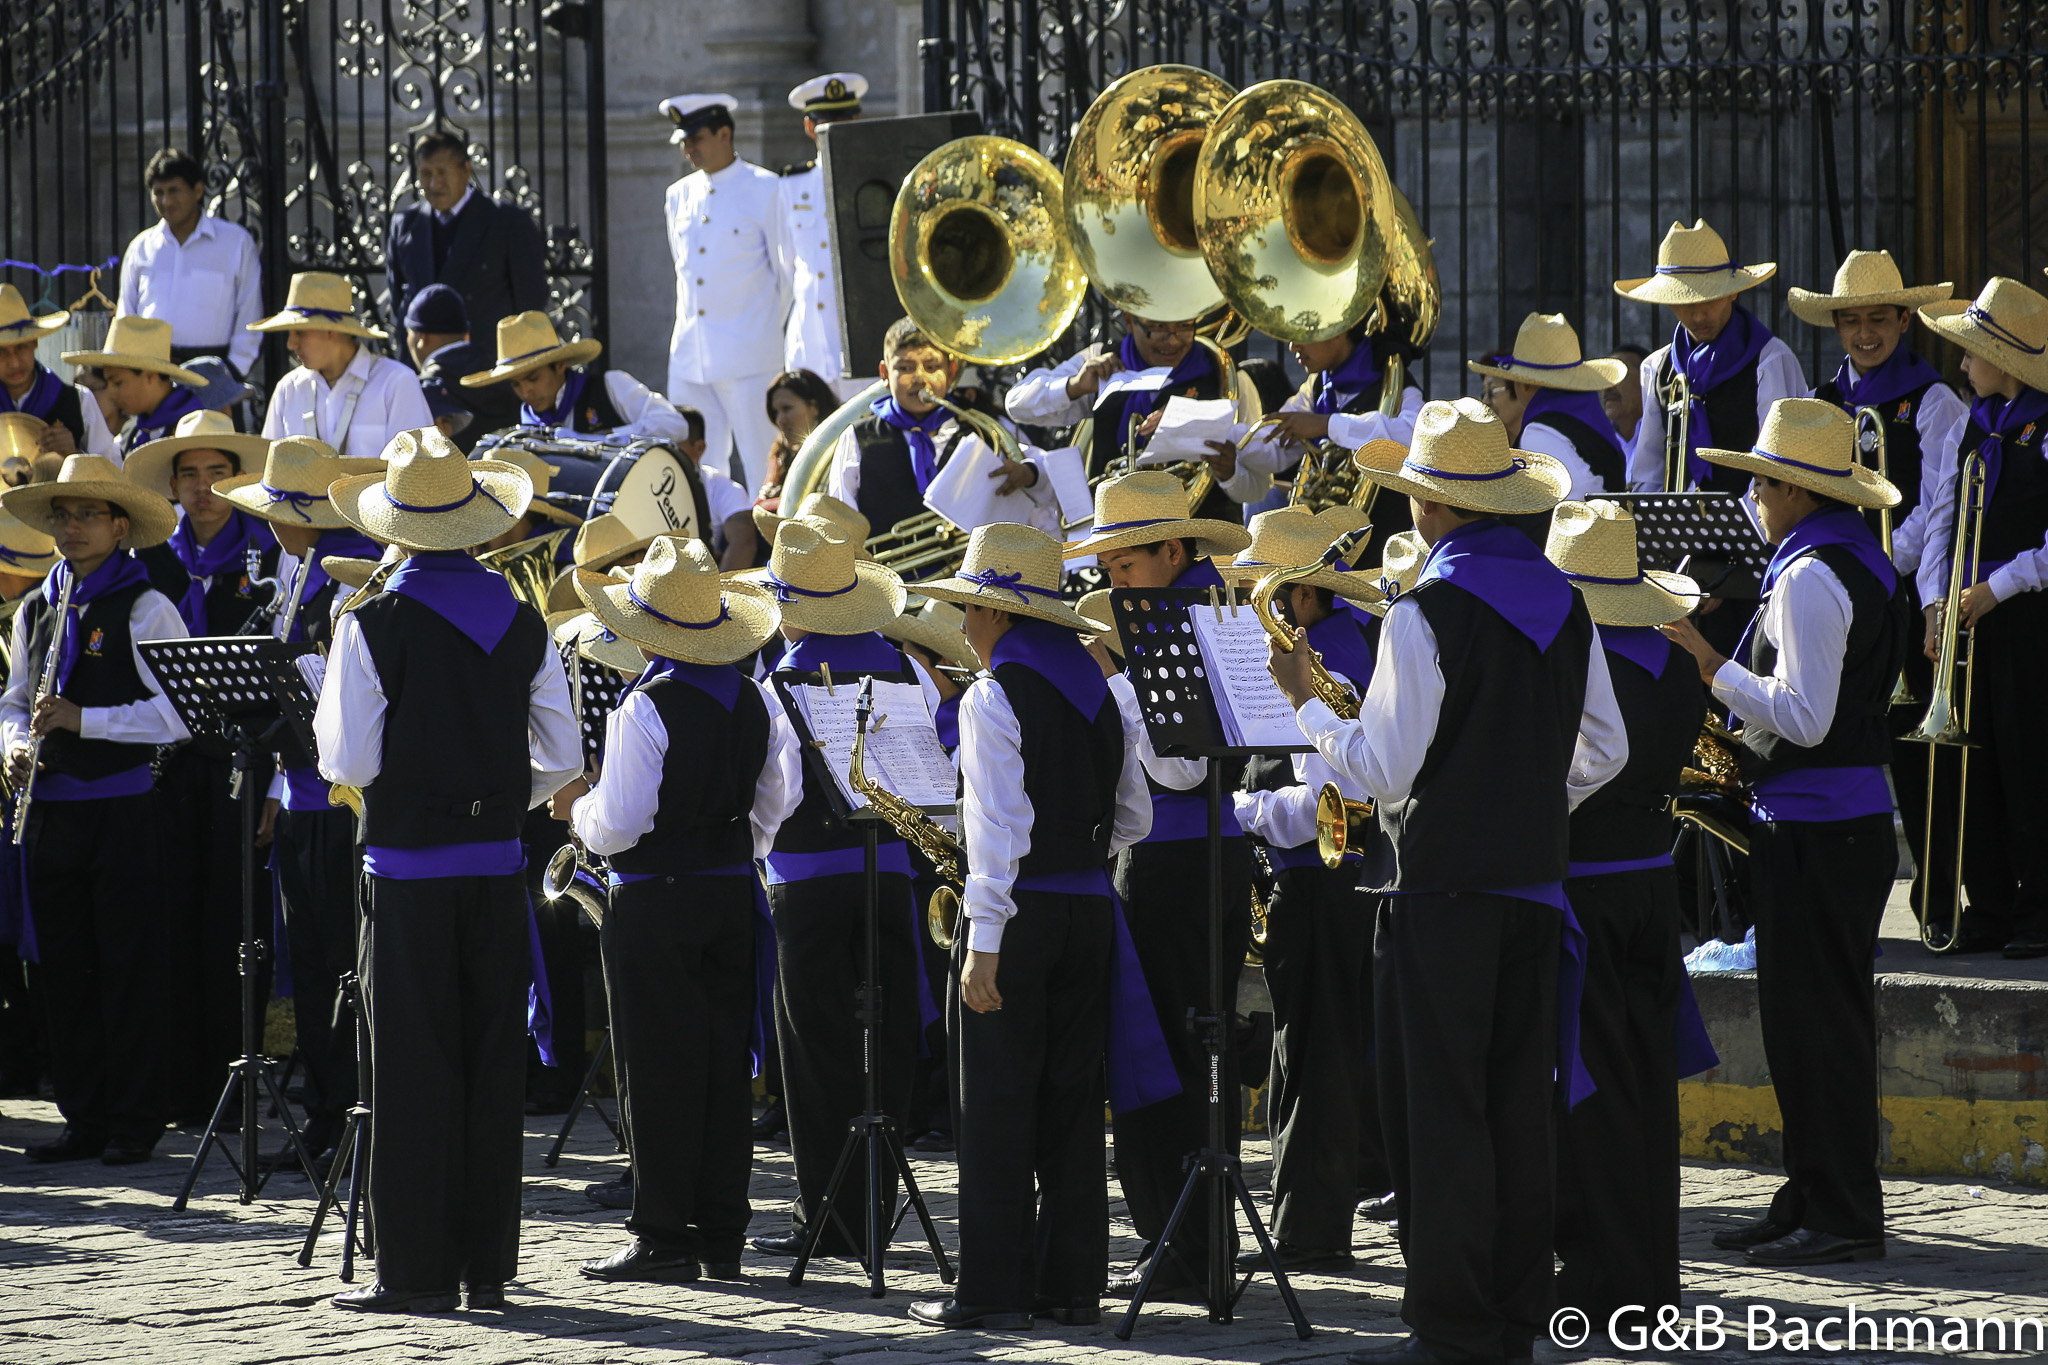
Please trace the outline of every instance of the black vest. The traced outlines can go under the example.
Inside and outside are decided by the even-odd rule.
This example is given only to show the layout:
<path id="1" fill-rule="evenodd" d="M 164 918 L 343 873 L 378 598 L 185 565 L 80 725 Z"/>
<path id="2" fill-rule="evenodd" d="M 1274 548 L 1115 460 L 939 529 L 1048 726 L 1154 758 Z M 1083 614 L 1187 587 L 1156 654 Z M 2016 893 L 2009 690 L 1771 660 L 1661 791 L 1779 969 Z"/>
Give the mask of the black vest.
<path id="1" fill-rule="evenodd" d="M 2048 461 L 2043 458 L 2044 439 L 2048 439 L 2048 421 L 2033 423 L 2002 439 L 1998 478 L 1986 504 L 1983 522 L 1981 560 L 1987 564 L 2009 560 L 2023 552 L 2039 549 L 2048 526 Z M 1958 462 L 1979 448 L 1989 434 L 1974 420 L 1970 420 L 1959 445 Z M 1957 477 L 1958 514 L 1969 486 Z M 1960 514 L 1951 524 L 1960 528 Z M 1952 532 L 1952 541 L 1960 542 L 1959 534 Z"/>
<path id="2" fill-rule="evenodd" d="M 1566 438 L 1581 459 L 1601 482 L 1605 493 L 1624 493 L 1628 491 L 1625 460 L 1615 446 L 1589 424 L 1570 414 L 1551 411 L 1538 414 L 1531 424 L 1548 426 Z"/>
<path id="3" fill-rule="evenodd" d="M 62 384 L 58 397 L 44 419 L 48 424 L 63 426 L 71 432 L 77 449 L 83 451 L 86 445 L 86 435 L 80 391 L 74 384 Z"/>
<path id="4" fill-rule="evenodd" d="M 627 873 L 686 873 L 750 862 L 753 848 L 751 818 L 757 783 L 768 756 L 769 716 L 758 687 L 743 683 L 730 713 L 705 691 L 687 682 L 658 676 L 641 689 L 655 708 L 668 736 L 653 828 L 632 847 L 610 856 L 611 867 Z"/>
<path id="5" fill-rule="evenodd" d="M 1892 525 L 1900 526 L 1917 505 L 1924 456 L 1917 421 L 1921 407 L 1929 391 L 1940 382 L 1931 380 L 1902 397 L 1884 404 L 1881 409 L 1885 438 L 1887 476 L 1900 492 L 1903 501 L 1892 511 Z M 1814 397 L 1830 402 L 1855 415 L 1831 376 L 1815 389 Z M 1864 515 L 1874 531 L 1879 525 L 1879 514 L 1871 509 Z"/>
<path id="6" fill-rule="evenodd" d="M 1693 395 L 1703 408 L 1714 448 L 1745 451 L 1753 447 L 1760 430 L 1757 403 L 1758 357 L 1710 391 Z M 1734 467 L 1709 464 L 1702 490 L 1743 494 L 1749 486 L 1751 475 Z M 1660 366 L 1655 392 L 1664 392 L 1672 382 L 1673 362 L 1668 349 Z M 1665 431 L 1669 434 L 1672 417 L 1664 413 Z"/>
<path id="7" fill-rule="evenodd" d="M 268 601 L 268 590 L 252 585 L 245 554 L 214 574 L 205 596 L 205 627 L 202 633 L 211 637 L 240 634 L 254 612 Z M 181 601 L 190 582 L 190 576 L 167 542 L 135 552 L 150 576 L 151 585 L 175 605 Z M 274 578 L 280 551 L 273 546 L 259 554 L 259 574 Z"/>
<path id="8" fill-rule="evenodd" d="M 1844 546 L 1826 544 L 1808 552 L 1833 572 L 1849 594 L 1852 610 L 1833 721 L 1819 745 L 1799 747 L 1753 721 L 1744 727 L 1741 774 L 1748 783 L 1799 768 L 1868 767 L 1886 764 L 1891 759 L 1890 699 L 1905 656 L 1913 613 L 1903 577 L 1888 596 L 1878 579 Z M 1747 667 L 1760 676 L 1770 676 L 1779 653 L 1760 626 L 1769 598 L 1760 605 Z"/>
<path id="9" fill-rule="evenodd" d="M 1390 889 L 1406 891 L 1489 891 L 1562 881 L 1569 859 L 1567 780 L 1583 708 L 1593 624 L 1575 592 L 1567 619 L 1544 651 L 1478 598 L 1442 580 L 1430 580 L 1402 595 L 1414 598 L 1436 637 L 1446 687 L 1438 728 L 1408 798 L 1378 806 L 1381 825 L 1391 840 L 1395 866 Z"/>
<path id="10" fill-rule="evenodd" d="M 363 842 L 379 847 L 415 847 L 510 840 L 521 834 L 532 789 L 528 734 L 530 690 L 550 642 L 540 616 L 521 603 L 505 634 L 490 655 L 431 609 L 402 595 L 385 591 L 356 609 L 356 616 L 387 701 L 380 773 L 364 792 Z"/>
<path id="11" fill-rule="evenodd" d="M 1103 867 L 1108 858 L 1117 787 L 1123 762 L 1123 730 L 1120 712 L 1113 699 L 1106 697 L 1092 721 L 1083 719 L 1077 709 L 1041 674 L 1019 663 L 1005 663 L 994 670 L 994 679 L 1011 705 L 1019 724 L 1023 789 L 1033 811 L 1029 850 L 1019 862 L 1019 878 Z"/>
<path id="12" fill-rule="evenodd" d="M 586 373 L 586 380 L 575 406 L 569 414 L 569 430 L 584 434 L 604 434 L 626 424 L 611 400 L 602 374 Z"/>
<path id="13" fill-rule="evenodd" d="M 803 793 L 800 802 L 779 828 L 774 844 L 775 852 L 798 853 L 833 851 L 862 846 L 864 837 L 858 826 L 845 822 L 836 815 L 826 789 L 837 790 L 829 777 L 818 772 L 820 762 L 807 754 L 803 769 Z M 898 651 L 899 670 L 869 673 L 834 670 L 834 684 L 843 687 L 850 684 L 857 687 L 862 677 L 871 676 L 882 682 L 916 683 L 915 667 Z M 792 686 L 808 677 L 798 672 L 788 678 Z M 880 840 L 886 844 L 894 837 L 885 829 Z"/>
<path id="14" fill-rule="evenodd" d="M 86 603 L 77 624 L 80 648 L 70 676 L 58 694 L 84 708 L 114 707 L 141 701 L 151 695 L 135 665 L 130 624 L 131 612 L 139 596 L 151 590 L 147 583 L 138 583 Z M 151 763 L 156 745 L 83 738 L 75 731 L 55 730 L 45 737 L 40 756 L 48 771 L 86 780 L 103 778 Z M 40 589 L 32 590 L 19 612 L 26 618 L 27 657 L 16 661 L 16 666 L 30 671 L 31 679 L 39 677 L 59 615 Z"/>
<path id="15" fill-rule="evenodd" d="M 884 534 L 902 521 L 926 510 L 913 468 L 909 443 L 904 432 L 871 414 L 853 427 L 859 452 L 860 484 L 857 500 L 858 509 L 868 520 L 873 535 Z M 957 423 L 952 436 L 944 446 L 936 449 L 936 468 L 943 468 L 966 433 Z"/>
<path id="16" fill-rule="evenodd" d="M 1654 676 L 1638 664 L 1609 649 L 1606 655 L 1613 687 L 1628 740 L 1628 757 L 1622 770 L 1583 801 L 1570 818 L 1570 854 L 1573 862 L 1615 862 L 1649 858 L 1669 851 L 1673 840 L 1669 800 L 1678 791 L 1681 771 L 1689 762 L 1706 713 L 1706 699 L 1690 655 L 1673 645 L 1661 675 Z"/>

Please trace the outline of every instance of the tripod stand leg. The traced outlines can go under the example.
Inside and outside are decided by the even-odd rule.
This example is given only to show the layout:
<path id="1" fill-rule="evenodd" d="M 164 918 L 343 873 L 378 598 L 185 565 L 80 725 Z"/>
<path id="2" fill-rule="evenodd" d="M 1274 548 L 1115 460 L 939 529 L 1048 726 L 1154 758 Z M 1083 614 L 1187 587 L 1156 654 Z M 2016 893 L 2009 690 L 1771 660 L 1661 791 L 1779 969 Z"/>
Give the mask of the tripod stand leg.
<path id="1" fill-rule="evenodd" d="M 301 1132 L 289 1109 L 283 1093 L 283 1088 L 273 1074 L 266 1060 L 257 1059 L 256 1066 L 282 1119 L 291 1146 L 309 1181 L 317 1184 L 320 1179 L 311 1154 L 304 1144 Z"/>
<path id="2" fill-rule="evenodd" d="M 863 1136 L 861 1120 L 856 1119 L 851 1125 L 817 1214 L 806 1226 L 804 1243 L 789 1278 L 789 1285 L 800 1286 L 807 1267 L 821 1240 L 828 1219 L 836 1221 L 843 1236 L 848 1232 L 843 1223 L 837 1219 L 836 1204 L 843 1180 L 850 1169 L 857 1147 Z"/>
<path id="3" fill-rule="evenodd" d="M 1263 1259 L 1274 1275 L 1277 1287 L 1294 1326 L 1298 1340 L 1308 1340 L 1312 1331 L 1291 1284 L 1280 1262 L 1275 1248 L 1259 1216 L 1250 1192 L 1238 1167 L 1233 1165 L 1229 1172 L 1230 1184 L 1257 1240 Z M 1247 1285 L 1252 1277 L 1249 1273 L 1246 1277 Z"/>
<path id="4" fill-rule="evenodd" d="M 563 1148 L 586 1103 L 591 1103 L 590 1092 L 604 1062 L 610 1055 L 612 1044 L 611 1032 L 608 1026 L 583 1079 L 581 1086 L 550 1149 L 543 1159 L 543 1165 L 552 1168 L 557 1165 Z M 599 1114 L 616 1138 L 617 1129 L 599 1108 Z"/>
<path id="5" fill-rule="evenodd" d="M 1129 1340 L 1154 1278 L 1171 1253 L 1172 1242 L 1190 1208 L 1197 1190 L 1207 1174 L 1203 1161 L 1198 1159 L 1190 1170 L 1186 1182 L 1122 1319 L 1114 1332 L 1119 1340 Z"/>
<path id="6" fill-rule="evenodd" d="M 915 1208 L 927 1242 L 933 1253 L 942 1283 L 950 1285 L 956 1280 L 953 1267 L 942 1245 L 934 1223 L 919 1189 L 899 1136 L 892 1129 L 889 1133 L 889 1145 L 906 1191 L 904 1211 Z M 891 1240 L 904 1215 L 900 1211 L 891 1229 Z"/>
<path id="7" fill-rule="evenodd" d="M 885 1295 L 883 1260 L 883 1249 L 886 1243 L 885 1227 L 887 1204 L 882 1194 L 883 1146 L 894 1136 L 886 1123 L 869 1121 L 865 1136 L 866 1176 L 866 1208 L 867 1264 L 870 1282 L 869 1297 L 880 1298 Z"/>
<path id="8" fill-rule="evenodd" d="M 353 1156 L 358 1124 L 358 1111 L 352 1108 L 345 1118 L 343 1128 L 328 1175 L 320 1184 L 320 1199 L 301 1248 L 298 1263 L 303 1267 L 309 1266 L 317 1240 L 326 1216 L 338 1203 L 337 1191 L 344 1173 L 349 1169 Z"/>
<path id="9" fill-rule="evenodd" d="M 206 1129 L 185 1180 L 171 1207 L 173 1212 L 181 1212 L 185 1209 L 200 1172 L 218 1139 L 220 1126 L 230 1105 L 238 1097 L 238 1086 L 242 1079 L 242 1072 L 238 1066 L 231 1066 L 229 1078 Z"/>

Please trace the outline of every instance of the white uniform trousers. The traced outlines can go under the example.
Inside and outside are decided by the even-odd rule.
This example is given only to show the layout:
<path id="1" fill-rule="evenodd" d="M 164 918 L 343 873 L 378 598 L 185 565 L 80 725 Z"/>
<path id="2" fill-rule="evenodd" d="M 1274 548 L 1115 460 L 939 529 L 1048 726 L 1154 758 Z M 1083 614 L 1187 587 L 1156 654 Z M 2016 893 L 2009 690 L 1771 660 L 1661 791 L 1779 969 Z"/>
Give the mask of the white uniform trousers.
<path id="1" fill-rule="evenodd" d="M 693 407 L 703 414 L 705 425 L 706 457 L 724 469 L 736 445 L 742 467 L 732 472 L 752 495 L 757 495 L 766 476 L 768 455 L 779 433 L 766 414 L 766 393 L 776 374 L 772 371 L 714 383 L 682 382 L 671 375 L 667 397 L 678 407 Z"/>

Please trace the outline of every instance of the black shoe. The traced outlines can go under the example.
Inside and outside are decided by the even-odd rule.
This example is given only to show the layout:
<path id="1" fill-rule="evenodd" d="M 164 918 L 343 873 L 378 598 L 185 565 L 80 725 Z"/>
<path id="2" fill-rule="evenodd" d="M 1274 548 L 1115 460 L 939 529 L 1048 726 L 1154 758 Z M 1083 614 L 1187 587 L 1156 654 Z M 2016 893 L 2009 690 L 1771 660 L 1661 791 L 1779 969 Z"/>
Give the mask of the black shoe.
<path id="1" fill-rule="evenodd" d="M 122 1166 L 140 1164 L 149 1161 L 154 1155 L 154 1142 L 145 1143 L 131 1140 L 115 1140 L 108 1143 L 103 1150 L 100 1159 L 103 1164 L 109 1166 Z"/>
<path id="2" fill-rule="evenodd" d="M 752 1136 L 757 1141 L 771 1141 L 787 1132 L 786 1110 L 783 1101 L 778 1097 L 752 1122 Z"/>
<path id="3" fill-rule="evenodd" d="M 1761 1266 L 1806 1266 L 1885 1259 L 1886 1251 L 1884 1238 L 1851 1238 L 1805 1229 L 1801 1229 L 1779 1239 L 1749 1248 L 1746 1258 L 1749 1264 Z"/>
<path id="4" fill-rule="evenodd" d="M 2002 957 L 2009 960 L 2025 960 L 2048 956 L 2048 933 L 2038 932 L 2024 932 L 2006 942 L 2001 950 Z"/>
<path id="5" fill-rule="evenodd" d="M 1102 1320 L 1102 1312 L 1099 1301 L 1093 1299 L 1076 1301 L 1042 1298 L 1034 1301 L 1033 1317 L 1048 1319 L 1061 1325 L 1074 1327 L 1099 1325 Z"/>
<path id="6" fill-rule="evenodd" d="M 1282 1270 L 1288 1273 L 1312 1273 L 1348 1270 L 1354 1266 L 1354 1258 L 1348 1250 L 1326 1250 L 1303 1247 L 1282 1240 L 1274 1245 Z M 1240 1253 L 1235 1262 L 1236 1268 L 1241 1271 L 1255 1272 L 1265 1269 L 1267 1264 L 1264 1254 L 1255 1246 Z"/>
<path id="7" fill-rule="evenodd" d="M 942 1153 L 956 1151 L 956 1143 L 952 1134 L 935 1130 L 931 1130 L 918 1137 L 911 1145 L 912 1150 L 929 1153 Z"/>
<path id="8" fill-rule="evenodd" d="M 630 1244 L 608 1258 L 582 1262 L 578 1269 L 584 1277 L 607 1282 L 636 1281 L 663 1283 L 690 1283 L 700 1279 L 701 1267 L 698 1261 L 688 1253 L 662 1248 L 645 1238 L 635 1238 Z"/>
<path id="9" fill-rule="evenodd" d="M 53 1163 L 94 1159 L 100 1157 L 108 1145 L 107 1139 L 84 1136 L 67 1126 L 57 1140 L 28 1148 L 26 1154 L 34 1161 L 40 1163 Z"/>
<path id="10" fill-rule="evenodd" d="M 583 1192 L 588 1199 L 602 1207 L 629 1211 L 633 1208 L 634 1194 L 634 1185 L 630 1171 L 613 1181 L 585 1185 Z"/>
<path id="11" fill-rule="evenodd" d="M 910 1305 L 909 1316 L 919 1322 L 946 1329 L 1008 1331 L 1029 1330 L 1033 1325 L 1032 1314 L 999 1308 L 963 1305 L 954 1300 L 915 1302 Z"/>
<path id="12" fill-rule="evenodd" d="M 1430 1347 L 1418 1336 L 1412 1334 L 1396 1345 L 1355 1351 L 1346 1356 L 1347 1365 L 1436 1365 L 1439 1361 L 1446 1365 L 1503 1365 L 1510 1365 L 1510 1357 L 1451 1357 L 1440 1354 Z M 1525 1362 L 1530 1358 L 1516 1357 L 1514 1362 Z"/>
<path id="13" fill-rule="evenodd" d="M 470 1311 L 504 1311 L 507 1307 L 504 1285 L 500 1284 L 479 1285 L 467 1285 L 465 1292 L 465 1307 Z"/>
<path id="14" fill-rule="evenodd" d="M 1716 1248 L 1726 1250 L 1744 1250 L 1779 1240 L 1797 1231 L 1795 1227 L 1775 1220 L 1767 1216 L 1744 1225 L 1716 1233 L 1711 1240 Z"/>
<path id="15" fill-rule="evenodd" d="M 1391 1191 L 1384 1194 L 1362 1200 L 1356 1205 L 1356 1213 L 1370 1221 L 1390 1223 L 1396 1221 L 1398 1211 L 1395 1196 Z"/>
<path id="16" fill-rule="evenodd" d="M 344 1291 L 333 1296 L 331 1302 L 335 1307 L 356 1311 L 386 1313 L 438 1313 L 455 1311 L 458 1304 L 458 1294 L 453 1290 L 431 1291 L 404 1291 L 389 1289 L 379 1281 L 369 1287 Z"/>
<path id="17" fill-rule="evenodd" d="M 795 1258 L 802 1254 L 806 1236 L 799 1233 L 790 1233 L 782 1235 L 749 1238 L 749 1246 L 756 1252 L 764 1255 Z M 837 1258 L 838 1253 L 828 1253 L 821 1248 L 814 1256 L 821 1257 L 832 1256 Z"/>
<path id="18" fill-rule="evenodd" d="M 702 1268 L 704 1277 L 712 1280 L 731 1281 L 743 1281 L 747 1278 L 741 1262 L 737 1260 L 730 1261 L 705 1261 Z"/>

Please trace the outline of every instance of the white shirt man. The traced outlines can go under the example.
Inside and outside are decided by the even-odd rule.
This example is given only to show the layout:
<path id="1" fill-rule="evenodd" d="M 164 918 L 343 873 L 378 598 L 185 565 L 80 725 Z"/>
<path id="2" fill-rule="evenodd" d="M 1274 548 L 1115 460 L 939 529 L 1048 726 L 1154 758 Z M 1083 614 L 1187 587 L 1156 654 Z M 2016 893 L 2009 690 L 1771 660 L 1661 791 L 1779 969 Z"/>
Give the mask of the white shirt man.
<path id="1" fill-rule="evenodd" d="M 785 369 L 807 369 L 825 379 L 843 401 L 866 385 L 859 378 L 842 378 L 843 356 L 840 328 L 838 288 L 830 251 L 831 204 L 827 198 L 821 165 L 816 162 L 784 174 L 779 183 L 785 236 L 784 253 L 791 272 L 793 299 L 784 338 Z M 791 107 L 803 113 L 806 132 L 815 142 L 818 128 L 828 123 L 857 119 L 869 82 L 858 73 L 838 72 L 813 78 L 794 88 L 787 97 Z"/>
<path id="2" fill-rule="evenodd" d="M 359 346 L 336 383 L 331 384 L 318 370 L 302 365 L 288 372 L 274 387 L 261 434 L 272 440 L 288 435 L 308 435 L 332 446 L 344 457 L 380 458 L 387 443 L 399 432 L 434 426 L 434 418 L 415 374 L 409 367 Z"/>
<path id="3" fill-rule="evenodd" d="M 175 359 L 200 354 L 222 355 L 242 374 L 248 374 L 258 355 L 262 339 L 244 328 L 262 316 L 260 264 L 251 235 L 239 225 L 202 213 L 182 243 L 164 220 L 135 235 L 123 255 L 117 312 L 170 321 Z"/>

